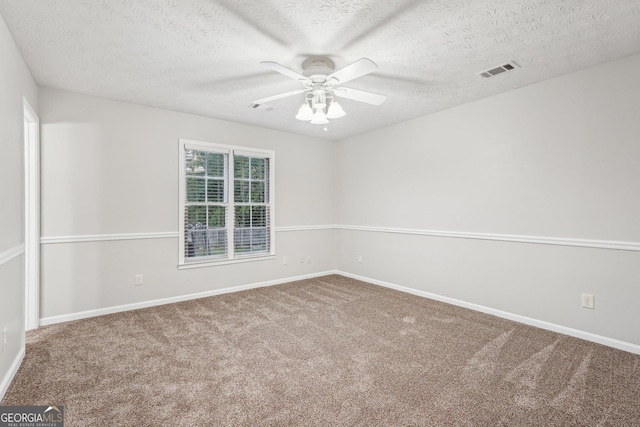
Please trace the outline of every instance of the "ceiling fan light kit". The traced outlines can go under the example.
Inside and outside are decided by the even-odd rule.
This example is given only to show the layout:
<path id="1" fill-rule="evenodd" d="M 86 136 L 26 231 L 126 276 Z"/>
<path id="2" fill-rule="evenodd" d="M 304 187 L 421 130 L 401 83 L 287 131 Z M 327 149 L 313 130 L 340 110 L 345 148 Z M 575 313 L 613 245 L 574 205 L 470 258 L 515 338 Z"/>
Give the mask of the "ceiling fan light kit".
<path id="1" fill-rule="evenodd" d="M 328 119 L 327 119 L 326 115 L 322 109 L 317 109 L 311 121 L 309 122 L 312 124 L 325 124 L 329 123 Z"/>
<path id="2" fill-rule="evenodd" d="M 342 108 L 340 104 L 336 101 L 333 101 L 330 105 L 327 112 L 327 118 L 331 119 L 335 119 L 343 117 L 347 114 L 346 113 Z"/>
<path id="3" fill-rule="evenodd" d="M 260 63 L 286 76 L 302 83 L 304 89 L 287 92 L 253 101 L 252 105 L 259 105 L 290 96 L 305 93 L 305 99 L 295 118 L 302 121 L 307 121 L 313 124 L 328 124 L 329 120 L 343 117 L 347 114 L 334 97 L 340 97 L 379 106 L 386 100 L 385 96 L 369 92 L 343 87 L 342 84 L 370 73 L 378 69 L 377 65 L 369 59 L 363 58 L 334 72 L 334 64 L 332 60 L 326 57 L 310 57 L 305 60 L 302 65 L 304 71 L 300 74 L 275 62 L 265 61 Z"/>
<path id="4" fill-rule="evenodd" d="M 333 92 L 329 89 L 322 87 L 314 89 L 305 95 L 305 101 L 299 110 L 296 119 L 303 121 L 309 121 L 313 124 L 326 124 L 330 122 L 326 119 L 335 119 L 343 117 L 346 114 L 340 105 L 333 98 Z"/>
<path id="5" fill-rule="evenodd" d="M 298 120 L 305 121 L 309 121 L 313 119 L 314 114 L 312 109 L 306 100 L 301 106 L 296 116 L 294 117 Z"/>

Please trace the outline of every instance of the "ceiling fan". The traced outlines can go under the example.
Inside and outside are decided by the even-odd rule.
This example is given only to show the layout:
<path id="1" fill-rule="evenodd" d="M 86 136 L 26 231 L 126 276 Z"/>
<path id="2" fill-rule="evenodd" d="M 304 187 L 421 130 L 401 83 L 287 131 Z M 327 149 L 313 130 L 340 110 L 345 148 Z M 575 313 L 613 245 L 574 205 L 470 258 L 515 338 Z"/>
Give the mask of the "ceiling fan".
<path id="1" fill-rule="evenodd" d="M 347 82 L 370 73 L 378 69 L 377 65 L 368 58 L 362 58 L 334 72 L 335 65 L 332 60 L 324 56 L 307 58 L 302 64 L 303 72 L 300 74 L 275 62 L 265 61 L 260 63 L 275 71 L 300 82 L 304 88 L 252 101 L 252 107 L 257 108 L 262 104 L 298 94 L 305 93 L 304 101 L 295 118 L 304 121 L 309 121 L 313 124 L 327 124 L 329 119 L 336 119 L 342 117 L 346 114 L 335 97 L 348 99 L 375 105 L 380 105 L 386 100 L 386 96 L 341 86 Z"/>

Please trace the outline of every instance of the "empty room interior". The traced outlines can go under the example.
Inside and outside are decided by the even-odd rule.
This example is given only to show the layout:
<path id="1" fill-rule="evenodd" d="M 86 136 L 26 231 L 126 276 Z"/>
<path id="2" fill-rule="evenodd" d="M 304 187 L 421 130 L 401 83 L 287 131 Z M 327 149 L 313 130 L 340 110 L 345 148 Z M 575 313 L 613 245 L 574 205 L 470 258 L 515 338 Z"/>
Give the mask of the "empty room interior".
<path id="1" fill-rule="evenodd" d="M 0 401 L 2 414 L 26 405 L 57 413 L 68 426 L 157 425 L 518 425 L 640 426 L 640 3 L 634 0 L 320 1 L 148 0 L 0 0 Z"/>

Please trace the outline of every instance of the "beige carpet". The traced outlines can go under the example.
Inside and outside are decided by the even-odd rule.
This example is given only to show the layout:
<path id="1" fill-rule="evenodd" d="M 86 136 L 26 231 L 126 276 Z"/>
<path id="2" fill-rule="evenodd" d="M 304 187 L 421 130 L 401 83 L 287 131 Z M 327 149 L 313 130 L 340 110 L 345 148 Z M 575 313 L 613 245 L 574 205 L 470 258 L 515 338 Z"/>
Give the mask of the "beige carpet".
<path id="1" fill-rule="evenodd" d="M 297 425 L 308 426 L 527 425 L 640 426 L 640 356 L 517 323 L 338 276 L 326 277 L 44 327 L 28 334 L 26 357 L 2 405 L 64 404 L 66 426 L 114 426 Z"/>

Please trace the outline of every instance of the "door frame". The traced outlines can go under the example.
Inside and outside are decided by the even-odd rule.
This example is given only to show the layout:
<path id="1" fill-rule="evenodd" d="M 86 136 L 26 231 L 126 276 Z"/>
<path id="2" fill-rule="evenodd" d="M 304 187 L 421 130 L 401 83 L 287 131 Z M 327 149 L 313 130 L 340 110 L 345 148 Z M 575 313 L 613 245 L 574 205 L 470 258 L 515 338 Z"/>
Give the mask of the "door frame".
<path id="1" fill-rule="evenodd" d="M 23 96 L 24 118 L 24 182 L 25 241 L 24 275 L 25 291 L 25 331 L 39 328 L 40 284 L 40 167 L 39 118 L 27 100 Z"/>

